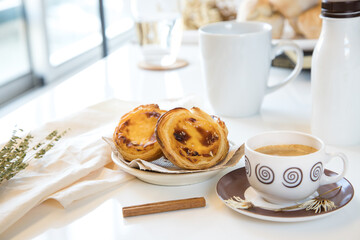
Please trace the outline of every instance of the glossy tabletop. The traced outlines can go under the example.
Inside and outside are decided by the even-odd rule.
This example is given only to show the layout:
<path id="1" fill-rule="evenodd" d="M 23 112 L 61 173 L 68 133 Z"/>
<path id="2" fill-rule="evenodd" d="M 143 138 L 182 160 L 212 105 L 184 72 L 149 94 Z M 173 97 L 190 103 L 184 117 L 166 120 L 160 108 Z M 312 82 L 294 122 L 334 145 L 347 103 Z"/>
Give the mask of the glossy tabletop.
<path id="1" fill-rule="evenodd" d="M 342 151 L 349 157 L 350 167 L 346 177 L 355 188 L 355 196 L 348 205 L 332 215 L 316 220 L 294 223 L 280 223 L 255 219 L 241 214 L 226 207 L 216 194 L 216 184 L 223 175 L 244 165 L 242 159 L 236 166 L 221 172 L 211 179 L 197 184 L 177 187 L 153 185 L 135 179 L 99 193 L 92 197 L 77 201 L 64 210 L 57 202 L 48 200 L 33 209 L 0 236 L 0 239 L 152 239 L 228 239 L 232 238 L 245 239 L 360 239 L 360 204 L 359 200 L 360 176 L 360 146 L 335 146 L 327 145 L 327 151 Z M 183 44 L 179 57 L 190 62 L 187 67 L 170 71 L 150 71 L 138 69 L 137 64 L 140 60 L 138 49 L 131 43 L 122 47 L 105 59 L 99 61 L 83 70 L 79 73 L 56 84 L 37 91 L 24 99 L 0 110 L 0 142 L 6 141 L 11 135 L 12 130 L 17 126 L 29 130 L 36 128 L 47 122 L 61 119 L 84 108 L 108 99 L 115 98 L 143 103 L 151 103 L 168 99 L 177 99 L 188 96 L 194 97 L 208 109 L 202 77 L 199 50 L 197 44 Z M 295 130 L 309 133 L 311 113 L 310 72 L 304 71 L 297 79 L 283 88 L 265 97 L 260 113 L 254 116 L 243 118 L 222 118 L 226 123 L 229 130 L 229 138 L 239 145 L 255 134 L 270 130 Z M 207 207 L 126 218 L 122 217 L 122 207 L 153 202 L 179 199 L 205 196 Z M 270 82 L 276 83 L 289 73 L 289 69 L 272 68 Z M 336 162 L 328 167 L 336 171 L 340 166 Z"/>

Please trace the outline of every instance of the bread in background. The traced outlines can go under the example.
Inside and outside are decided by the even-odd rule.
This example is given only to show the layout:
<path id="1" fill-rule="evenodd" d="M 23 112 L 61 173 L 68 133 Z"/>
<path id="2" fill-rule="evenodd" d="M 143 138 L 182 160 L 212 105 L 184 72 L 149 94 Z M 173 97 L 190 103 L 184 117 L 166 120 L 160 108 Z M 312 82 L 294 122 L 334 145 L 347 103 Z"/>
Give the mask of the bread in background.
<path id="1" fill-rule="evenodd" d="M 235 4 L 233 0 L 183 0 L 181 8 L 182 12 L 183 21 L 185 30 L 196 30 L 201 27 L 208 24 L 216 22 L 232 20 L 236 20 L 236 15 L 237 13 Z"/>
<path id="2" fill-rule="evenodd" d="M 237 20 L 243 21 L 255 19 L 261 16 L 268 17 L 269 17 L 273 14 L 273 10 L 269 2 L 269 0 L 243 0 L 240 5 L 238 11 L 238 16 Z"/>
<path id="3" fill-rule="evenodd" d="M 298 17 L 292 17 L 294 18 L 290 18 L 286 19 L 289 25 L 293 31 L 294 33 L 294 38 L 304 37 L 303 36 L 303 35 L 300 31 L 298 27 L 297 20 L 298 22 Z"/>
<path id="4" fill-rule="evenodd" d="M 259 21 L 269 23 L 273 28 L 272 36 L 274 39 L 279 38 L 299 38 L 314 39 L 318 38 L 321 30 L 322 21 L 320 17 L 321 9 L 321 0 L 247 0 L 243 0 L 239 6 L 237 18 L 238 21 Z"/>
<path id="5" fill-rule="evenodd" d="M 320 35 L 322 24 L 322 19 L 320 18 L 321 10 L 321 3 L 318 4 L 318 5 L 306 11 L 299 15 L 297 22 L 297 26 L 298 30 L 305 38 L 310 39 L 317 39 Z"/>
<path id="6" fill-rule="evenodd" d="M 298 16 L 305 11 L 314 6 L 318 3 L 318 0 L 269 0 L 270 4 L 273 6 L 274 10 L 280 12 L 284 17 L 289 18 L 297 17 Z"/>
<path id="7" fill-rule="evenodd" d="M 278 13 L 274 11 L 268 0 L 243 0 L 239 7 L 237 21 L 256 21 L 269 23 L 272 27 L 272 37 L 276 39 L 281 37 L 283 33 L 284 23 L 284 17 Z"/>

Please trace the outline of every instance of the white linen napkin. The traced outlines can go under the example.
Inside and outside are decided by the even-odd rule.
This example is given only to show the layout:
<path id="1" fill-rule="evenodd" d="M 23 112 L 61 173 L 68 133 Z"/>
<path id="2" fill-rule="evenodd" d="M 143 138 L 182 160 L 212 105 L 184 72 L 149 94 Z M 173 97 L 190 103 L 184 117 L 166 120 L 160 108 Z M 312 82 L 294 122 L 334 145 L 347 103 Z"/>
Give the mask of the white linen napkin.
<path id="1" fill-rule="evenodd" d="M 33 208 L 49 198 L 57 200 L 64 208 L 73 202 L 134 178 L 134 177 L 114 167 L 103 167 L 111 163 L 111 148 L 102 140 L 102 136 L 111 137 L 114 130 L 121 116 L 141 103 L 126 102 L 115 99 L 111 99 L 85 109 L 62 120 L 49 123 L 31 132 L 36 138 L 42 139 L 54 130 L 64 130 L 69 129 L 66 135 L 49 151 L 40 159 L 33 159 L 27 168 L 8 181 L 0 185 L 0 234 L 12 225 Z M 193 96 L 175 101 L 166 101 L 159 104 L 162 109 L 169 109 L 179 106 L 192 107 L 196 101 Z"/>
<path id="2" fill-rule="evenodd" d="M 57 201 L 65 208 L 75 201 L 92 195 L 121 183 L 125 182 L 134 178 L 135 177 L 122 171 L 116 165 L 112 163 L 107 165 L 104 167 L 94 171 L 88 175 L 80 179 L 76 182 L 57 192 L 48 197 L 47 199 L 53 199 Z"/>
<path id="3" fill-rule="evenodd" d="M 34 142 L 36 142 L 36 138 L 43 139 L 47 134 L 56 129 L 60 131 L 69 129 L 66 135 L 49 151 L 40 159 L 35 159 L 31 160 L 29 166 L 14 177 L 0 186 L 0 234 L 4 231 L 24 215 L 30 210 L 48 198 L 57 191 L 52 197 L 59 200 L 65 207 L 73 201 L 95 192 L 101 191 L 117 183 L 131 179 L 127 174 L 121 171 L 117 171 L 109 174 L 110 169 L 105 171 L 103 167 L 111 161 L 110 155 L 111 151 L 107 144 L 100 138 L 105 135 L 111 136 L 117 122 L 123 114 L 135 107 L 138 104 L 125 102 L 113 99 L 93 106 L 85 109 L 63 120 L 49 123 L 40 128 L 30 132 L 35 137 Z M 88 192 L 90 184 L 95 185 L 91 192 Z M 96 181 L 96 177 L 102 177 L 103 181 Z M 90 182 L 91 177 L 95 177 L 92 182 Z M 72 184 L 71 188 L 64 189 Z M 108 181 L 104 180 L 108 177 Z"/>

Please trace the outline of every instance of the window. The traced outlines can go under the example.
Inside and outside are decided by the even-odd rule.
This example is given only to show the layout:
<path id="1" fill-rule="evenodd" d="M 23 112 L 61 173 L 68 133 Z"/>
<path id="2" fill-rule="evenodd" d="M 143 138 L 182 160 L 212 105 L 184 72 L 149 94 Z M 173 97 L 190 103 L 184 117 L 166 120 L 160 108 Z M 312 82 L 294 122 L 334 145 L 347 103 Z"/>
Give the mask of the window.
<path id="1" fill-rule="evenodd" d="M 109 52 L 108 48 L 115 49 L 121 44 L 130 39 L 133 33 L 133 24 L 128 11 L 131 0 L 0 0 L 0 105 L 23 92 L 42 84 L 46 84 L 74 73 L 85 66 L 101 58 Z"/>
<path id="2" fill-rule="evenodd" d="M 101 44 L 102 43 L 101 28 L 101 24 L 99 14 L 98 0 L 46 0 L 46 14 L 45 19 L 47 36 L 49 43 L 49 61 L 52 66 L 57 66 Z"/>
<path id="3" fill-rule="evenodd" d="M 131 18 L 130 11 L 130 7 L 128 3 L 130 1 L 126 2 L 117 0 L 104 0 L 104 5 L 106 20 L 105 18 L 106 28 L 106 36 L 108 39 L 112 39 L 118 36 L 122 33 L 129 31 L 133 26 L 133 22 Z"/>
<path id="4" fill-rule="evenodd" d="M 18 0 L 0 0 L 0 105 L 32 88 L 41 85 L 41 79 L 35 78 L 32 73 L 28 45 L 27 29 L 24 14 L 22 1 Z"/>
<path id="5" fill-rule="evenodd" d="M 21 10 L 22 8 L 20 0 L 0 0 L 0 73 L 1 71 L 0 80 L 0 86 L 2 86 L 9 82 L 10 80 L 15 79 L 30 72 L 29 58 L 27 48 L 24 20 Z"/>
<path id="6" fill-rule="evenodd" d="M 131 14 L 130 7 L 130 0 L 125 1 L 117 0 L 104 0 L 105 26 L 105 31 L 106 37 L 108 41 L 109 51 L 111 51 L 117 47 L 118 45 L 127 40 L 134 34 L 133 29 L 134 25 Z"/>

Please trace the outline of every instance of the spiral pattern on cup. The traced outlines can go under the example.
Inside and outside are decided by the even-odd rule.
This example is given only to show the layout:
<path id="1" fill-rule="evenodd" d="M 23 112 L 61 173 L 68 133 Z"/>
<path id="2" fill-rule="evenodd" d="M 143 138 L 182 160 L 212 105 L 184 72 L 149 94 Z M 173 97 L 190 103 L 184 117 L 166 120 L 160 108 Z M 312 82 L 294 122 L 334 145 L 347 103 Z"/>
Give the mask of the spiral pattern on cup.
<path id="1" fill-rule="evenodd" d="M 290 167 L 292 168 L 288 168 L 283 174 L 283 178 L 284 182 L 282 182 L 283 185 L 288 188 L 294 188 L 300 185 L 302 181 L 303 177 L 303 173 L 301 169 L 296 167 Z"/>
<path id="2" fill-rule="evenodd" d="M 257 178 L 261 183 L 266 184 L 270 184 L 274 181 L 275 175 L 274 177 L 274 173 L 272 169 L 266 166 L 263 166 L 259 167 L 260 164 L 257 164 L 255 170 L 255 174 Z"/>
<path id="3" fill-rule="evenodd" d="M 323 166 L 321 162 L 317 162 L 311 169 L 310 174 L 310 179 L 314 182 L 316 182 L 321 177 L 323 169 Z"/>
<path id="4" fill-rule="evenodd" d="M 246 155 L 245 158 L 245 169 L 246 173 L 248 176 L 249 178 L 251 175 L 251 165 Z"/>

